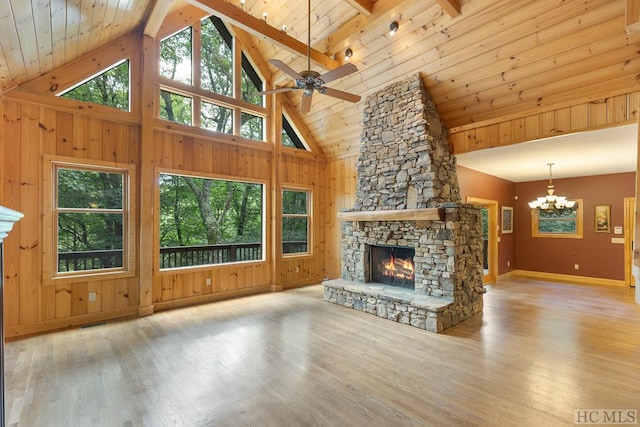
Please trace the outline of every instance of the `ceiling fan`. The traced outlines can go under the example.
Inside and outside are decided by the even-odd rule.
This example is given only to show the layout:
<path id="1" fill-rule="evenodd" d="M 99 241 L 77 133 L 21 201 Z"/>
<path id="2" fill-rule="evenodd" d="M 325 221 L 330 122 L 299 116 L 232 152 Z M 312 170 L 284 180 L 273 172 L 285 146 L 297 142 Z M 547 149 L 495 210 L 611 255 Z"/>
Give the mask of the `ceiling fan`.
<path id="1" fill-rule="evenodd" d="M 357 71 L 357 67 L 351 63 L 344 64 L 339 67 L 324 74 L 311 70 L 310 46 L 311 16 L 311 0 L 308 0 L 308 23 L 307 58 L 307 70 L 298 73 L 282 61 L 275 59 L 269 60 L 270 63 L 295 80 L 295 86 L 257 92 L 256 94 L 261 95 L 294 91 L 297 90 L 303 90 L 300 112 L 304 114 L 310 111 L 313 93 L 316 91 L 321 94 L 327 95 L 354 103 L 360 101 L 361 97 L 350 93 L 326 87 L 325 84 L 343 77 Z"/>

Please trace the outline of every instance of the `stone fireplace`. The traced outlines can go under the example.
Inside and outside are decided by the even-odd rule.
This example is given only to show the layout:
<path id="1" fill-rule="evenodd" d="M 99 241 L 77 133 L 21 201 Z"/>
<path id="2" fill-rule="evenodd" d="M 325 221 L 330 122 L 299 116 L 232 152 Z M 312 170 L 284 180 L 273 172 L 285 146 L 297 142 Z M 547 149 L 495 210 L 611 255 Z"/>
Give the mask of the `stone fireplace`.
<path id="1" fill-rule="evenodd" d="M 324 300 L 438 333 L 482 311 L 482 238 L 480 209 L 472 205 L 461 203 L 454 156 L 449 153 L 446 131 L 433 104 L 429 98 L 420 76 L 416 75 L 368 97 L 365 104 L 360 152 L 357 164 L 357 193 L 353 210 L 340 213 L 342 240 L 342 279 L 324 281 Z"/>

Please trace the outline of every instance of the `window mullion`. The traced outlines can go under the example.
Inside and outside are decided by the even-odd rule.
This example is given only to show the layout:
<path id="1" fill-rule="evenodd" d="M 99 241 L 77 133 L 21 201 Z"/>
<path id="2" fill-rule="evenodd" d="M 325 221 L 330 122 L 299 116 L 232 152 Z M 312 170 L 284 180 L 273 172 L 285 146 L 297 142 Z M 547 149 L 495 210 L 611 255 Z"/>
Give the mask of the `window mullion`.
<path id="1" fill-rule="evenodd" d="M 241 100 L 241 88 L 242 84 L 241 79 L 241 55 L 242 53 L 239 44 L 234 36 L 233 41 L 233 62 L 232 66 L 233 86 L 233 93 L 235 99 Z M 234 135 L 241 135 L 242 111 L 238 108 L 234 108 Z"/>

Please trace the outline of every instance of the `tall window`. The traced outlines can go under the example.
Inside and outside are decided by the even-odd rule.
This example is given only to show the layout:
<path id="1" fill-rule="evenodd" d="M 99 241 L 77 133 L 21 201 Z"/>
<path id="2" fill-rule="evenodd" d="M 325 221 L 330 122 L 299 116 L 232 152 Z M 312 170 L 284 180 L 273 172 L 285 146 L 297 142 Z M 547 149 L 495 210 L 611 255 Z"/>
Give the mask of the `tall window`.
<path id="1" fill-rule="evenodd" d="M 53 275 L 58 276 L 86 273 L 90 271 L 122 271 L 128 268 L 127 256 L 128 250 L 129 192 L 130 170 L 124 169 L 53 163 L 54 192 L 53 223 L 56 266 Z"/>
<path id="2" fill-rule="evenodd" d="M 264 188 L 263 184 L 169 174 L 160 174 L 160 268 L 173 268 L 224 263 L 263 260 L 263 244 Z"/>
<path id="3" fill-rule="evenodd" d="M 282 238 L 283 246 L 282 250 L 283 254 L 309 253 L 309 242 L 310 208 L 310 192 L 297 190 L 283 190 L 282 197 Z"/>
<path id="4" fill-rule="evenodd" d="M 241 64 L 238 76 L 234 76 L 234 53 L 235 45 L 233 36 L 220 18 L 210 16 L 188 28 L 160 41 L 160 69 L 161 83 L 159 116 L 163 119 L 223 133 L 240 135 L 245 138 L 263 141 L 265 137 L 265 117 L 268 113 L 264 106 L 263 97 L 255 94 L 263 89 L 264 83 L 246 55 L 241 53 Z M 189 90 L 185 85 L 193 86 L 194 90 Z M 194 63 L 197 68 L 194 73 Z"/>
<path id="5" fill-rule="evenodd" d="M 129 97 L 130 91 L 129 80 L 129 61 L 125 60 L 113 66 L 101 73 L 64 92 L 60 92 L 59 96 L 70 99 L 91 102 L 119 109 L 125 111 L 129 111 Z"/>

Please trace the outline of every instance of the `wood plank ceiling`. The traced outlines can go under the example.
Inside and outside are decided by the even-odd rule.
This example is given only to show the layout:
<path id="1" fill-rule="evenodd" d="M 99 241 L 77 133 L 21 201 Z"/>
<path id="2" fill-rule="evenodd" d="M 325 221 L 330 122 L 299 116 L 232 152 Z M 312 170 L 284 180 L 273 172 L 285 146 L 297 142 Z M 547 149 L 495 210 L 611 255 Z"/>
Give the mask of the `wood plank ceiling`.
<path id="1" fill-rule="evenodd" d="M 635 30 L 638 26 L 638 6 L 636 0 L 547 0 L 525 1 L 501 0 L 312 0 L 311 43 L 314 49 L 334 59 L 327 63 L 344 63 L 344 49 L 351 48 L 358 72 L 330 84 L 334 88 L 358 94 L 363 98 L 396 81 L 420 72 L 443 119 L 450 130 L 501 117 L 516 117 L 561 104 L 595 101 L 640 89 L 640 36 Z M 181 1 L 158 0 L 0 0 L 0 87 L 7 91 L 132 31 L 142 31 L 146 23 L 155 28 L 159 27 L 158 15 L 177 12 L 187 5 Z M 354 104 L 315 94 L 311 111 L 303 118 L 327 157 L 340 157 L 356 153 L 359 145 L 363 102 Z M 243 6 L 239 0 L 229 0 L 242 18 L 243 13 L 262 19 L 266 11 L 266 24 L 281 32 L 286 24 L 286 34 L 304 43 L 308 40 L 306 2 L 285 0 L 247 0 Z M 307 68 L 306 56 L 254 33 L 251 40 L 264 59 L 280 59 L 299 72 Z M 273 68 L 273 85 L 284 86 L 290 84 L 289 78 Z M 400 24 L 398 34 L 389 36 L 389 26 L 394 20 Z M 311 69 L 322 73 L 329 67 L 313 61 Z M 300 95 L 290 95 L 291 103 L 299 105 Z M 220 0 L 189 0 L 198 2 L 225 3 Z M 625 14 L 626 4 L 633 8 Z"/>

